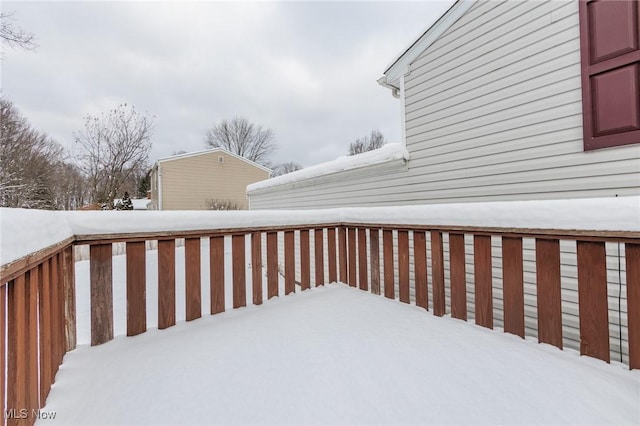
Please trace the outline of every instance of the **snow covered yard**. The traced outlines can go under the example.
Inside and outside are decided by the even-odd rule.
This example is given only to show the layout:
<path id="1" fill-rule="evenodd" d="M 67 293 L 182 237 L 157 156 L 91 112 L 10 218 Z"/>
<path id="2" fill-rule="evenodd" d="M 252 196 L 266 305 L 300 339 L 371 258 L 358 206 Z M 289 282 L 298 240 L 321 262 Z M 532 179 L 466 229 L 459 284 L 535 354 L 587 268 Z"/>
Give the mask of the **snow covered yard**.
<path id="1" fill-rule="evenodd" d="M 81 346 L 67 354 L 43 411 L 57 411 L 56 418 L 38 424 L 479 424 L 640 424 L 640 371 L 628 371 L 626 365 L 608 363 L 551 347 L 456 320 L 426 314 L 423 309 L 393 301 L 337 283 L 292 295 L 273 299 L 262 305 L 229 311 L 163 330 L 152 329 L 136 337 L 118 337 L 113 341 L 97 347 Z"/>

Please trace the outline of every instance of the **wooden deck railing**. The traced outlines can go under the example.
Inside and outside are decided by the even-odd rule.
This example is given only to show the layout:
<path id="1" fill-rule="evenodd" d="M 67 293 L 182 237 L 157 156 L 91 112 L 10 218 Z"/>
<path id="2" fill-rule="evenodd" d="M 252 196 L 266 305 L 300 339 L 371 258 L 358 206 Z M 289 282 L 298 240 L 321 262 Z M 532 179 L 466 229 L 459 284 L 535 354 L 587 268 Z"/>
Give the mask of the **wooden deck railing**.
<path id="1" fill-rule="evenodd" d="M 210 269 L 210 314 L 216 314 L 228 309 L 263 303 L 263 292 L 269 298 L 279 296 L 279 241 L 283 241 L 284 275 L 284 295 L 337 280 L 371 293 L 432 310 L 435 316 L 445 316 L 449 305 L 451 317 L 467 321 L 469 307 L 474 308 L 476 325 L 493 329 L 495 289 L 492 259 L 492 239 L 501 241 L 503 323 L 505 332 L 525 337 L 525 312 L 523 282 L 523 238 L 534 239 L 537 295 L 537 336 L 539 341 L 563 348 L 560 278 L 560 240 L 574 241 L 577 249 L 580 344 L 580 353 L 610 362 L 608 305 L 605 242 L 616 242 L 624 245 L 629 367 L 640 368 L 640 235 L 636 232 L 592 232 L 576 231 L 332 223 L 325 225 L 192 231 L 137 234 L 77 235 L 72 239 L 2 268 L 0 292 L 0 393 L 7 424 L 33 424 L 38 409 L 43 406 L 65 352 L 75 348 L 76 340 L 73 245 L 90 245 L 91 345 L 100 345 L 113 339 L 112 242 L 126 242 L 126 262 L 127 336 L 133 336 L 147 331 L 146 262 L 145 240 L 158 240 L 158 329 L 165 329 L 176 324 L 176 239 L 184 237 L 186 321 L 201 317 L 202 262 Z M 467 293 L 469 259 L 465 236 L 472 239 L 473 301 L 471 305 Z M 225 306 L 225 274 L 231 274 L 232 306 Z M 231 270 L 225 269 L 225 239 L 231 240 Z M 208 238 L 209 258 L 201 257 L 201 241 Z M 251 294 L 248 298 L 246 264 L 251 263 Z M 444 236 L 448 242 L 448 250 L 444 249 Z M 248 240 L 250 257 L 246 258 Z"/>

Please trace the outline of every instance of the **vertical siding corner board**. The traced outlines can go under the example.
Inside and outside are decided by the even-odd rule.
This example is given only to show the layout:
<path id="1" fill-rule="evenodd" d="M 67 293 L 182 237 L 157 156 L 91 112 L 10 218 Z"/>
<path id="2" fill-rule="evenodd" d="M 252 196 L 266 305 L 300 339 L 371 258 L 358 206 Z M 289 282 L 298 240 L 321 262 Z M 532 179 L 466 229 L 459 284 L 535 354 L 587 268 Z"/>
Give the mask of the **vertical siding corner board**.
<path id="1" fill-rule="evenodd" d="M 112 281 L 112 244 L 106 244 L 90 245 L 91 307 L 91 344 L 92 346 L 104 343 L 113 339 L 113 304 Z M 52 275 L 57 275 L 57 262 L 54 263 L 56 270 L 52 271 Z M 52 283 L 54 289 L 58 288 L 56 283 Z"/>

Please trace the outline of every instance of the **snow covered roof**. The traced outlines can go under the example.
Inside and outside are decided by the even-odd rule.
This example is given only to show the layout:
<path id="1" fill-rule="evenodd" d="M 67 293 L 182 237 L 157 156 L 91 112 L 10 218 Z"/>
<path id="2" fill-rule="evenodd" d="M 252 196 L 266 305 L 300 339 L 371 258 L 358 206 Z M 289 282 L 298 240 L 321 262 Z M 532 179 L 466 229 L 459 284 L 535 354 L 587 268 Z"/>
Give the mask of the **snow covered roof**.
<path id="1" fill-rule="evenodd" d="M 342 156 L 332 161 L 327 162 L 308 167 L 297 171 L 273 178 L 254 183 L 247 186 L 247 192 L 256 191 L 272 187 L 291 183 L 336 173 L 388 162 L 397 160 L 401 160 L 405 161 L 409 159 L 409 153 L 400 143 L 392 143 L 375 150 L 351 156 Z"/>
<path id="2" fill-rule="evenodd" d="M 156 164 L 166 162 L 182 159 L 190 157 L 220 152 L 245 162 L 251 165 L 270 173 L 273 171 L 266 167 L 248 159 L 236 154 L 229 151 L 223 148 L 213 148 L 209 149 L 187 153 L 166 157 L 161 158 L 156 161 Z"/>

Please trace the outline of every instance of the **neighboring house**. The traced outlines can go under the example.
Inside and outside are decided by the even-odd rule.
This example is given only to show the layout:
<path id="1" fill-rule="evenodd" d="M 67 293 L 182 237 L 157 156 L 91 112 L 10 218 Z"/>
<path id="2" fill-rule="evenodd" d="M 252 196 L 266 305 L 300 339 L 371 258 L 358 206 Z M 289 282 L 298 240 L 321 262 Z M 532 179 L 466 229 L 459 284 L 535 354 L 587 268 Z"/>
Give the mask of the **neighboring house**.
<path id="1" fill-rule="evenodd" d="M 216 148 L 203 151 L 183 154 L 161 159 L 156 162 L 152 170 L 151 179 L 151 198 L 148 208 L 152 210 L 203 210 L 210 209 L 212 204 L 216 202 L 230 203 L 241 209 L 247 209 L 246 186 L 252 183 L 266 179 L 270 176 L 270 169 L 221 148 Z"/>
<path id="2" fill-rule="evenodd" d="M 306 169 L 248 187 L 251 209 L 327 208 L 345 206 L 370 206 L 627 196 L 640 194 L 640 17 L 639 1 L 479 1 L 459 0 L 387 68 L 379 82 L 399 98 L 401 117 L 401 146 L 397 154 L 345 168 L 335 167 L 335 161 L 314 167 L 319 172 L 310 177 Z M 575 246 L 561 241 L 564 340 L 567 347 L 579 347 Z M 612 335 L 617 335 L 620 315 L 622 340 L 610 342 L 614 352 L 626 346 L 626 303 L 623 283 L 618 282 L 618 265 L 625 265 L 620 246 L 607 245 L 610 306 L 609 318 Z M 535 247 L 532 240 L 524 240 L 526 325 L 528 335 L 536 335 L 536 296 Z M 501 325 L 502 289 L 500 262 L 496 257 L 493 274 L 496 326 Z M 473 267 L 467 266 L 467 294 L 473 299 Z M 467 238 L 466 254 L 473 252 L 471 240 Z M 499 253 L 500 241 L 493 240 L 494 250 Z M 449 249 L 445 234 L 445 252 Z"/>
<path id="3" fill-rule="evenodd" d="M 477 1 L 459 0 L 432 26 L 390 65 L 379 82 L 399 97 L 402 129 L 401 141 L 411 157 L 408 163 L 387 164 L 379 168 L 364 166 L 361 170 L 337 171 L 320 178 L 306 179 L 303 172 L 294 172 L 282 180 L 275 178 L 248 191 L 252 209 L 319 208 L 341 206 L 383 205 L 537 199 L 608 197 L 640 194 L 640 39 L 638 1 L 596 2 L 560 1 Z M 585 54 L 584 75 L 581 68 L 581 51 Z"/>

